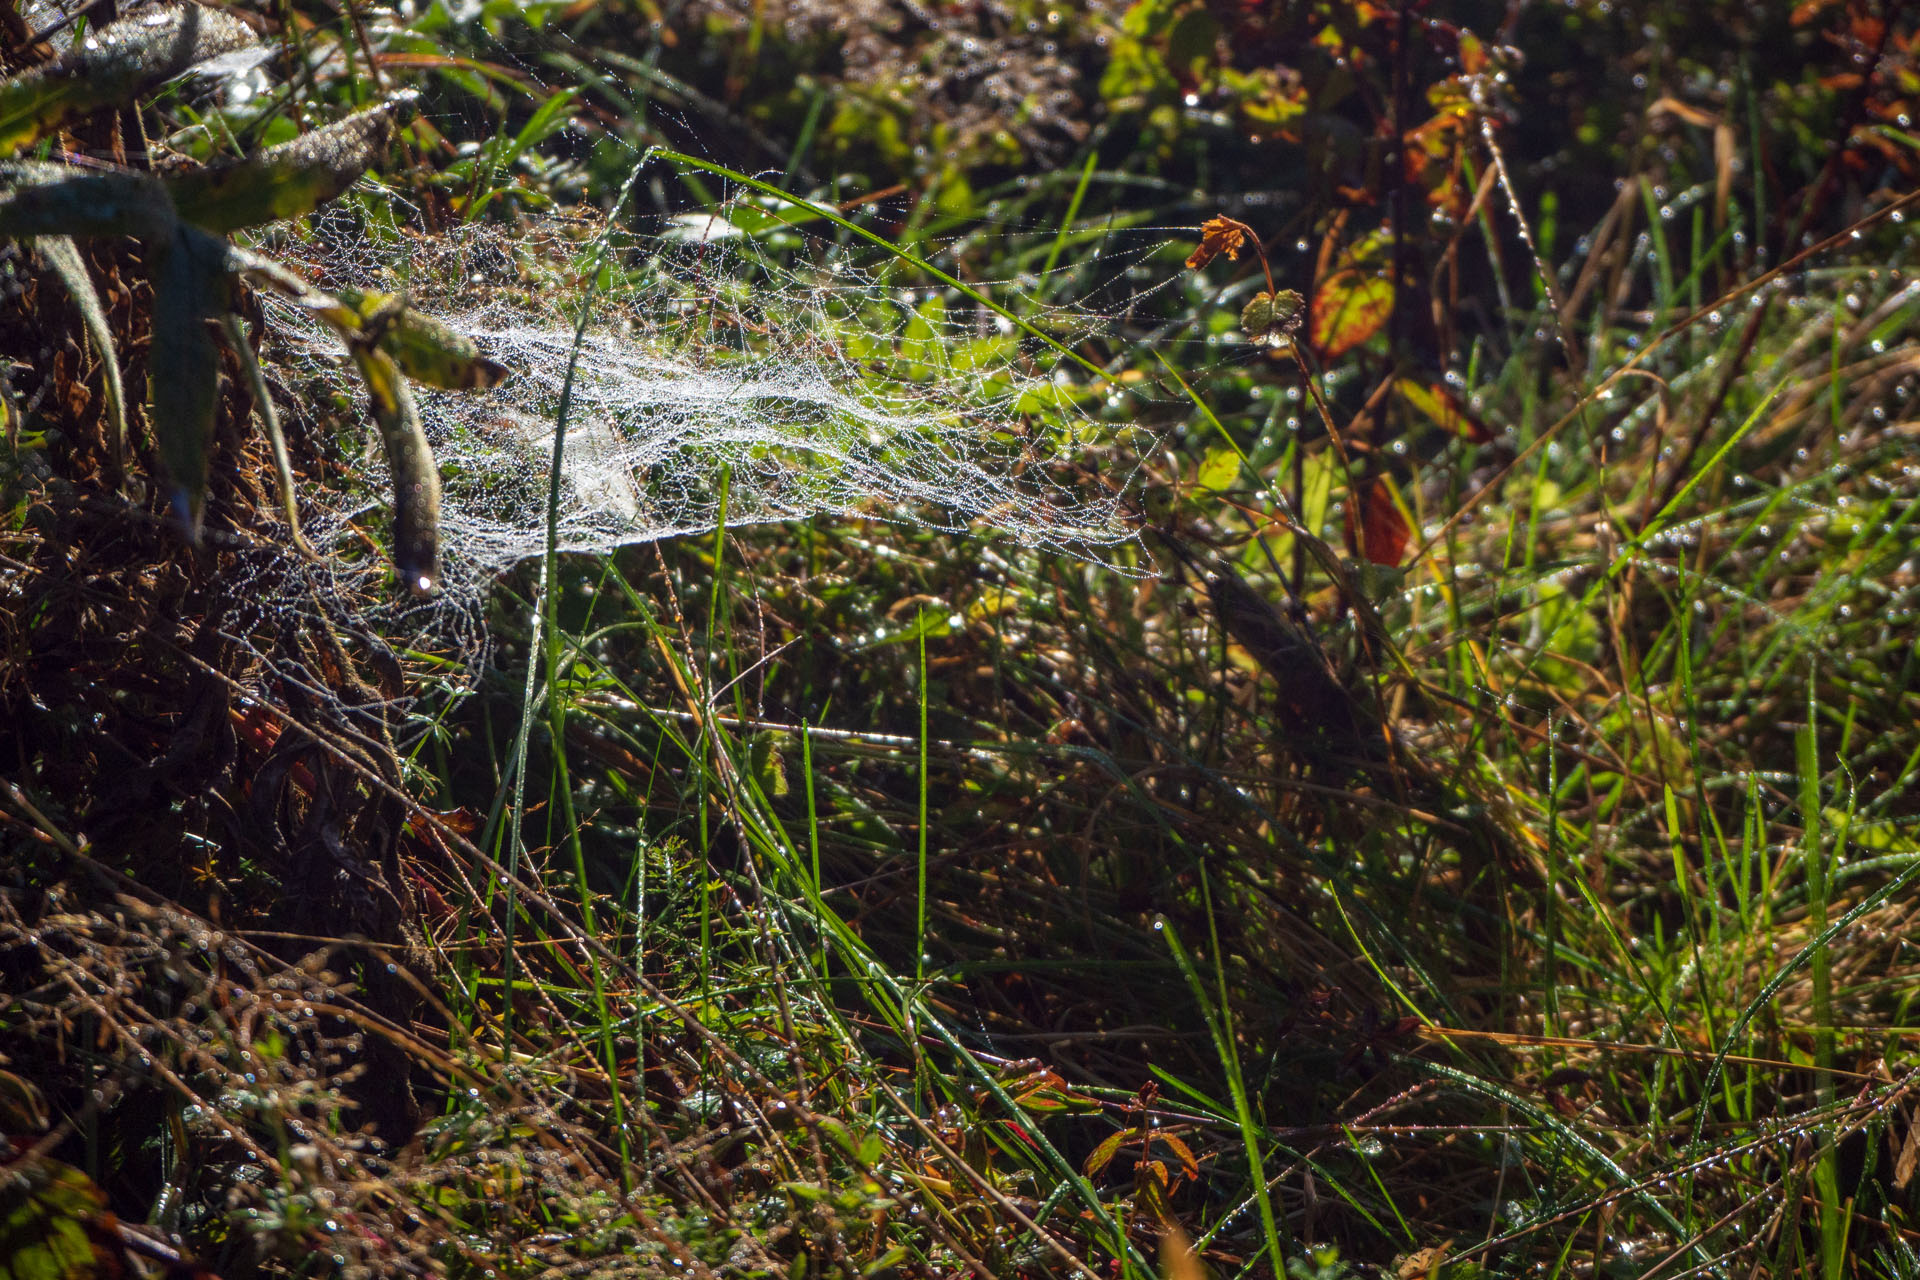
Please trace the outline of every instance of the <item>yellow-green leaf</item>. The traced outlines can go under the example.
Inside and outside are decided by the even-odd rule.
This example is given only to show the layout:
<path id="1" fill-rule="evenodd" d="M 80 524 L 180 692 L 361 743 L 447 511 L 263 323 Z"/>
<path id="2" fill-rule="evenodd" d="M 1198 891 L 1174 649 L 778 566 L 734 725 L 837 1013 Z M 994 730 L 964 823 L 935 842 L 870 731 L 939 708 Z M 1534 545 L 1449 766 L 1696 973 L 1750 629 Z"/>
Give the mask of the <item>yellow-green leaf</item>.
<path id="1" fill-rule="evenodd" d="M 394 112 L 412 97 L 404 95 L 242 160 L 167 178 L 167 186 L 180 217 L 207 229 L 223 233 L 303 215 L 344 193 L 383 154 L 391 134 Z"/>
<path id="2" fill-rule="evenodd" d="M 1316 290 L 1311 311 L 1309 338 L 1321 360 L 1330 362 L 1370 339 L 1382 328 L 1390 315 L 1394 304 L 1394 286 L 1387 278 L 1353 267 L 1334 271 Z"/>
<path id="3" fill-rule="evenodd" d="M 1396 390 L 1406 404 L 1444 430 L 1477 444 L 1487 443 L 1495 438 L 1494 432 L 1467 408 L 1460 398 L 1442 384 L 1426 384 L 1406 377 L 1396 380 Z"/>
<path id="4" fill-rule="evenodd" d="M 1201 465 L 1196 478 L 1198 485 L 1206 490 L 1225 491 L 1232 488 L 1241 471 L 1242 465 L 1240 455 L 1230 449 L 1222 447 L 1210 451 Z"/>
<path id="5" fill-rule="evenodd" d="M 1139 1134 L 1139 1129 L 1129 1126 L 1109 1135 L 1099 1143 L 1086 1159 L 1083 1165 L 1083 1172 L 1090 1178 L 1098 1176 L 1114 1158 L 1123 1144 Z"/>
<path id="6" fill-rule="evenodd" d="M 447 390 L 472 390 L 492 388 L 504 380 L 510 371 L 505 366 L 483 356 L 474 342 L 443 323 L 408 306 L 398 295 L 340 288 L 335 295 L 358 315 L 362 330 L 390 354 L 409 377 L 428 385 Z"/>
<path id="7" fill-rule="evenodd" d="M 14 152 L 52 131 L 67 119 L 102 108 L 126 106 L 144 93 L 201 62 L 258 45 L 250 28 L 228 13 L 194 4 L 152 8 L 104 26 L 48 63 L 0 82 L 0 153 Z"/>

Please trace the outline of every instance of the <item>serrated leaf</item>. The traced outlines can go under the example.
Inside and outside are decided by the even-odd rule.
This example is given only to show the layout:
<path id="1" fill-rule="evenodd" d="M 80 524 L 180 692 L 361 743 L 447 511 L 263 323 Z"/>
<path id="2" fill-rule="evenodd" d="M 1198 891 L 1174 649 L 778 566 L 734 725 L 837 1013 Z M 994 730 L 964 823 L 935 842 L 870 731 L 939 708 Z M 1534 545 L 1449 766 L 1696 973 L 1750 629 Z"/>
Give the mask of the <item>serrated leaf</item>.
<path id="1" fill-rule="evenodd" d="M 1495 438 L 1495 433 L 1480 419 L 1468 410 L 1457 395 L 1442 384 L 1424 383 L 1408 378 L 1396 380 L 1396 390 L 1406 404 L 1444 430 L 1476 444 L 1488 443 Z"/>
<path id="2" fill-rule="evenodd" d="M 218 399 L 219 349 L 206 324 L 229 309 L 231 280 L 223 245 L 189 227 L 179 226 L 158 252 L 152 265 L 154 295 L 152 329 L 149 351 L 151 424 L 172 487 L 171 507 L 191 538 L 198 538 Z"/>
<path id="3" fill-rule="evenodd" d="M 123 465 L 126 414 L 124 388 L 118 356 L 105 313 L 89 272 L 74 242 L 66 236 L 38 237 L 34 246 L 61 280 L 80 311 L 83 324 L 102 364 L 111 456 L 115 469 Z"/>
<path id="4" fill-rule="evenodd" d="M 410 378 L 437 388 L 452 390 L 483 390 L 499 385 L 509 374 L 507 367 L 483 356 L 474 342 L 443 323 L 412 308 L 397 295 L 340 288 L 335 295 L 357 315 L 363 331 L 375 336 L 379 346 L 390 354 Z"/>
<path id="5" fill-rule="evenodd" d="M 1170 1178 L 1163 1162 L 1145 1159 L 1134 1167 L 1134 1196 L 1136 1208 L 1145 1211 L 1163 1223 L 1170 1223 L 1172 1219 L 1168 1197 Z"/>
<path id="6" fill-rule="evenodd" d="M 439 578 L 439 519 L 441 494 L 439 474 L 406 379 L 396 362 L 383 350 L 366 342 L 352 345 L 352 356 L 369 393 L 372 410 L 387 456 L 394 483 L 393 554 L 398 574 L 411 592 L 423 595 L 433 590 Z"/>
<path id="7" fill-rule="evenodd" d="M 1273 295 L 1263 290 L 1257 293 L 1244 306 L 1241 313 L 1241 327 L 1249 336 L 1263 334 L 1272 327 L 1275 316 Z"/>
<path id="8" fill-rule="evenodd" d="M 1250 342 L 1282 345 L 1299 325 L 1299 314 L 1304 301 L 1297 292 L 1289 289 L 1282 289 L 1276 294 L 1261 290 L 1243 307 L 1240 318 L 1242 328 Z"/>
<path id="9" fill-rule="evenodd" d="M 1321 360 L 1329 363 L 1373 337 L 1384 325 L 1392 310 L 1394 298 L 1393 284 L 1387 279 L 1353 270 L 1344 270 L 1332 274 L 1316 291 L 1311 314 L 1309 337 Z"/>
<path id="10" fill-rule="evenodd" d="M 1169 1133 L 1155 1133 L 1155 1139 L 1172 1151 L 1179 1163 L 1182 1172 L 1188 1180 L 1197 1182 L 1200 1176 L 1200 1171 L 1197 1159 L 1190 1147 L 1183 1140 Z"/>
<path id="11" fill-rule="evenodd" d="M 1376 233 L 1359 238 L 1341 251 L 1316 286 L 1309 317 L 1308 338 L 1321 360 L 1329 362 L 1367 341 L 1383 327 L 1393 310 L 1395 290 L 1391 279 L 1384 273 L 1387 242 L 1383 235 Z"/>
<path id="12" fill-rule="evenodd" d="M 175 221 L 172 205 L 162 184 L 149 174 L 126 170 L 78 170 L 68 166 L 34 161 L 0 162 L 0 236 L 22 238 L 40 236 L 128 236 L 159 241 L 170 235 Z"/>
<path id="13" fill-rule="evenodd" d="M 1124 1143 L 1137 1135 L 1139 1131 L 1131 1126 L 1115 1132 L 1103 1140 L 1088 1156 L 1083 1165 L 1083 1171 L 1088 1178 L 1097 1177 L 1110 1164 Z"/>
<path id="14" fill-rule="evenodd" d="M 104 108 L 123 106 L 198 63 L 258 44 L 247 25 L 219 10 L 188 4 L 149 9 L 105 26 L 48 63 L 0 82 L 0 152 L 13 152 L 46 135 L 68 119 Z"/>
<path id="15" fill-rule="evenodd" d="M 264 151 L 250 158 L 167 178 L 166 185 L 180 217 L 212 231 L 223 233 L 304 215 L 348 190 L 383 154 L 390 138 L 395 110 L 412 99 L 404 95 Z"/>

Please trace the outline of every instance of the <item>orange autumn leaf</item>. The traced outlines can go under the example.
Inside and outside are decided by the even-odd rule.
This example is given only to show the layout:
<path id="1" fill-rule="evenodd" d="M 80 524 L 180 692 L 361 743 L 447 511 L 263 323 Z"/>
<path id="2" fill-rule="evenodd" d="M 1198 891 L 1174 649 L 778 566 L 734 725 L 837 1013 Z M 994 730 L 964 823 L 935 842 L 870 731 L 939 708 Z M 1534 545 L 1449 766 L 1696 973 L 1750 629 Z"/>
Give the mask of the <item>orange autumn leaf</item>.
<path id="1" fill-rule="evenodd" d="M 1349 551 L 1376 565 L 1398 567 L 1411 541 L 1411 530 L 1394 501 L 1390 488 L 1383 479 L 1375 478 L 1361 483 L 1355 493 L 1349 495 L 1345 508 L 1346 523 L 1345 534 Z"/>
<path id="2" fill-rule="evenodd" d="M 1207 220 L 1201 227 L 1201 242 L 1186 261 L 1186 267 L 1195 270 L 1203 269 L 1223 252 L 1230 261 L 1236 260 L 1252 234 L 1252 229 L 1243 223 L 1223 216 L 1217 216 Z"/>

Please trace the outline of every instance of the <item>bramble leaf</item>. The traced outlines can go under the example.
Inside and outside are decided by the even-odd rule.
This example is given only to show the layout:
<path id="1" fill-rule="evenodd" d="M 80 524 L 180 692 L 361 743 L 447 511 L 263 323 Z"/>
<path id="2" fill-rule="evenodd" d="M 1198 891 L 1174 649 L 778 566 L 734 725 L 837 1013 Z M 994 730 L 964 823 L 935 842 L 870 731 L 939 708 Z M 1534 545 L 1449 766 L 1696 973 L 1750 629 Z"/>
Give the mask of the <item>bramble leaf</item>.
<path id="1" fill-rule="evenodd" d="M 1125 1143 L 1138 1136 L 1140 1131 L 1133 1126 L 1113 1132 L 1100 1142 L 1083 1163 L 1083 1172 L 1090 1178 L 1098 1176 L 1111 1162 Z"/>
<path id="2" fill-rule="evenodd" d="M 1322 361 L 1331 361 L 1369 340 L 1384 326 L 1393 309 L 1395 293 L 1393 282 L 1382 270 L 1383 237 L 1377 234 L 1361 238 L 1341 252 L 1315 289 L 1308 329 L 1310 342 Z"/>
<path id="3" fill-rule="evenodd" d="M 1277 293 L 1259 292 L 1244 306 L 1240 316 L 1242 328 L 1250 342 L 1277 345 L 1283 344 L 1299 326 L 1304 301 L 1298 292 L 1284 288 Z"/>

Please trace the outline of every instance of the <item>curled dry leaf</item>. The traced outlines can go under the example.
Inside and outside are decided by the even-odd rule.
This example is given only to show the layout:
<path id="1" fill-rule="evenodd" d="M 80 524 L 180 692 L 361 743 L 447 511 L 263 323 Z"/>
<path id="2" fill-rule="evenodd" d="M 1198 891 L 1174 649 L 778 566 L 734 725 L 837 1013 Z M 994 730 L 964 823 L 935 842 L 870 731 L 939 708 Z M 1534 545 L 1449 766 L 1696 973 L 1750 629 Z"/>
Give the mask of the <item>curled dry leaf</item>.
<path id="1" fill-rule="evenodd" d="M 1186 261 L 1186 267 L 1195 270 L 1203 269 L 1222 253 L 1231 261 L 1237 259 L 1239 254 L 1253 236 L 1252 229 L 1244 223 L 1222 216 L 1217 216 L 1207 220 L 1201 227 L 1201 242 Z"/>

